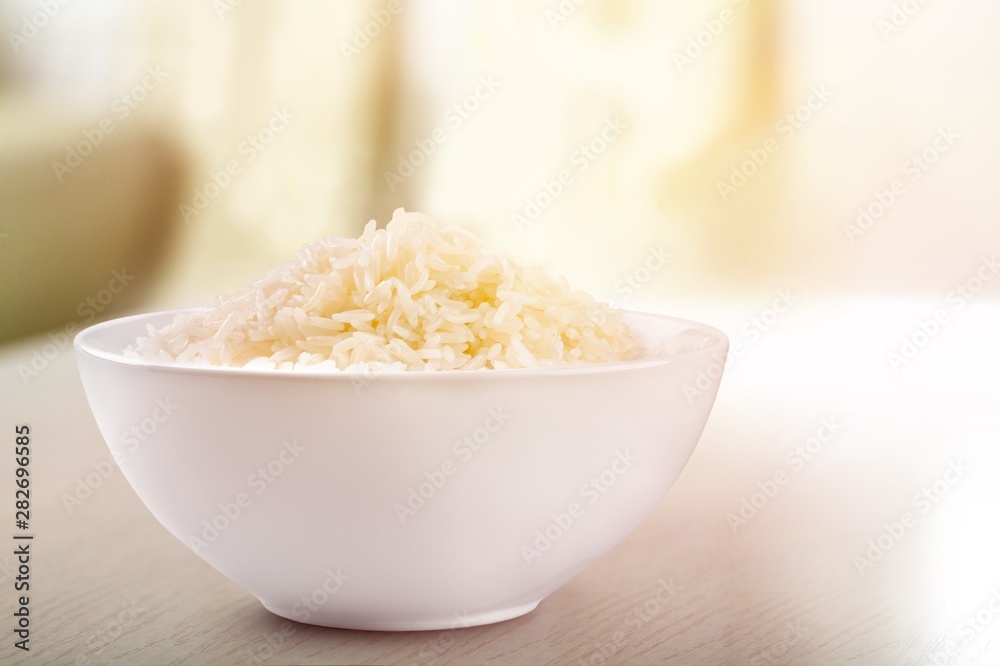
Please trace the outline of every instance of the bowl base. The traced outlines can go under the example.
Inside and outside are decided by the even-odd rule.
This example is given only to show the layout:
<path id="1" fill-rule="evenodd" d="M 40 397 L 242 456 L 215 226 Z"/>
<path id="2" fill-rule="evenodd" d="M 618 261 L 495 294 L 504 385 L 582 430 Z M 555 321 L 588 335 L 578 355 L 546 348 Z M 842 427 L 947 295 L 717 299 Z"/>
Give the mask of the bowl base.
<path id="1" fill-rule="evenodd" d="M 413 631 L 457 629 L 496 623 L 525 615 L 535 609 L 542 600 L 537 600 L 524 604 L 474 613 L 453 614 L 448 616 L 417 617 L 406 619 L 382 619 L 340 615 L 333 613 L 316 613 L 303 622 L 300 612 L 294 613 L 272 606 L 261 600 L 262 605 L 271 613 L 287 619 L 312 625 L 343 629 L 377 631 Z"/>

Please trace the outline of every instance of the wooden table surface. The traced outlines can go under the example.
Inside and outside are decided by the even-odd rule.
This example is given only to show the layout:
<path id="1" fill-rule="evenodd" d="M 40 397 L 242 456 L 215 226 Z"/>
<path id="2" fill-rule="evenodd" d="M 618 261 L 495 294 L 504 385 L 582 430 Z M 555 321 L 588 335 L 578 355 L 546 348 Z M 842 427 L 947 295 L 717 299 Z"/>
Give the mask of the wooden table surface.
<path id="1" fill-rule="evenodd" d="M 340 630 L 292 623 L 266 612 L 257 600 L 200 560 L 153 519 L 114 467 L 86 403 L 70 349 L 64 349 L 26 384 L 17 370 L 50 340 L 45 335 L 0 349 L 0 424 L 13 434 L 13 423 L 30 423 L 33 431 L 33 533 L 31 569 L 31 652 L 13 647 L 16 563 L 10 546 L 0 557 L 3 628 L 0 663 L 77 664 L 262 664 L 382 663 L 387 664 L 1000 664 L 1000 354 L 996 347 L 1000 306 L 968 307 L 914 358 L 894 372 L 886 356 L 934 307 L 932 303 L 804 303 L 756 339 L 740 330 L 759 307 L 753 303 L 680 312 L 718 325 L 744 344 L 744 353 L 733 360 L 703 438 L 679 481 L 639 529 L 603 560 L 542 602 L 532 614 L 496 625 L 440 631 L 388 633 Z M 13 456 L 4 455 L 0 469 L 5 498 L 13 495 Z M 81 502 L 67 502 L 91 473 L 107 473 Z M 4 519 L 13 525 L 13 502 L 4 501 Z"/>

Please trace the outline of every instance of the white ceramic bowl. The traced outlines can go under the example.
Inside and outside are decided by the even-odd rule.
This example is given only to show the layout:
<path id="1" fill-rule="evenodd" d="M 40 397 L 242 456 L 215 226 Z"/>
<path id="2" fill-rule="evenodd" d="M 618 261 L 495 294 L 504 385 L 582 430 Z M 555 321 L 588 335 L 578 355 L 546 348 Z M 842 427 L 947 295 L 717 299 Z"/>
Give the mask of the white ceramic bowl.
<path id="1" fill-rule="evenodd" d="M 674 348 L 668 357 L 576 367 L 468 372 L 353 374 L 181 366 L 126 358 L 121 351 L 152 325 L 167 324 L 174 312 L 117 319 L 90 327 L 76 336 L 75 347 L 83 385 L 98 424 L 126 478 L 152 513 L 171 533 L 280 616 L 317 625 L 374 630 L 440 629 L 494 622 L 522 615 L 625 539 L 664 496 L 685 465 L 703 429 L 716 394 L 729 343 L 724 334 L 709 326 L 673 318 L 629 312 L 626 320 L 645 345 Z"/>

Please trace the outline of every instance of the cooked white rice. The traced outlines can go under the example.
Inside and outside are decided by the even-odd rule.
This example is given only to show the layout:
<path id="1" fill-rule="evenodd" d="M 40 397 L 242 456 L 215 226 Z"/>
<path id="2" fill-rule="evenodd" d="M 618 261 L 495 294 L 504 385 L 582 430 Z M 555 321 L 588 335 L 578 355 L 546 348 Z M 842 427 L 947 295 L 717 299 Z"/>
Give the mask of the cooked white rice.
<path id="1" fill-rule="evenodd" d="M 423 371 L 521 368 L 605 362 L 633 358 L 639 354 L 639 346 L 617 312 L 536 266 L 518 264 L 505 256 L 486 254 L 476 236 L 457 228 L 439 228 L 428 216 L 397 209 L 386 228 L 377 230 L 375 220 L 368 223 L 359 239 L 328 238 L 300 249 L 293 263 L 276 268 L 238 293 L 215 296 L 207 309 L 178 314 L 172 324 L 158 330 L 152 327 L 125 354 L 135 357 L 189 364 L 313 370 L 408 370 Z"/>

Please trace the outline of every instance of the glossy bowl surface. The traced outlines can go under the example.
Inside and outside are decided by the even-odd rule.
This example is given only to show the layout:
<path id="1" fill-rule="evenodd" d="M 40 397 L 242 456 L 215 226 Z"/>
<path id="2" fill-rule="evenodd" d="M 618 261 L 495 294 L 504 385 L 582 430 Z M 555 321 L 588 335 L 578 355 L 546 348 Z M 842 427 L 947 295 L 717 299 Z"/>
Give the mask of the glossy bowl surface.
<path id="1" fill-rule="evenodd" d="M 376 630 L 440 629 L 489 623 L 522 615 L 626 538 L 666 494 L 695 448 L 714 402 L 729 346 L 725 334 L 704 324 L 657 315 L 627 313 L 627 322 L 644 344 L 667 356 L 575 367 L 486 371 L 352 373 L 261 370 L 180 365 L 127 358 L 121 352 L 151 325 L 165 325 L 174 311 L 109 320 L 80 332 L 74 342 L 81 378 L 96 421 L 127 480 L 157 520 L 215 568 L 257 597 L 272 612 L 297 621 L 333 627 Z"/>

